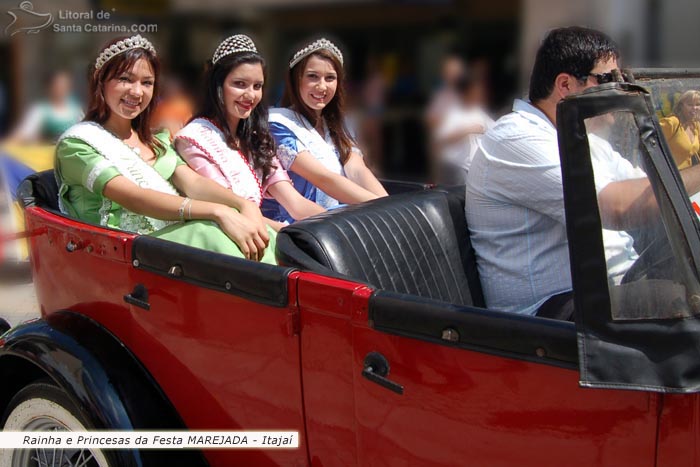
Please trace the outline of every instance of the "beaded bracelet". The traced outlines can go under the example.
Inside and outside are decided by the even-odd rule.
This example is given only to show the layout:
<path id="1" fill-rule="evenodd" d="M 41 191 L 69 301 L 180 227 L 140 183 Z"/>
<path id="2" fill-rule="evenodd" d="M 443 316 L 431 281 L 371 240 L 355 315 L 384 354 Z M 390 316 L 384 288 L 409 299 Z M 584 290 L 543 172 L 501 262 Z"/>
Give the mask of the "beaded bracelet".
<path id="1" fill-rule="evenodd" d="M 183 201 L 178 210 L 178 213 L 180 221 L 183 222 L 185 221 L 184 215 L 187 204 L 191 202 L 191 198 L 186 197 Z"/>

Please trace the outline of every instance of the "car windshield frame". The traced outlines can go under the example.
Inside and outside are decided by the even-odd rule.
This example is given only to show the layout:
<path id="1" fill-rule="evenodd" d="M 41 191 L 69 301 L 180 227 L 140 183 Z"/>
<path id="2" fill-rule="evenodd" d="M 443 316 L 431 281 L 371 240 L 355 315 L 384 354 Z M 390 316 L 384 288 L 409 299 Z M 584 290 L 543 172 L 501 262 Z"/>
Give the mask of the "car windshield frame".
<path id="1" fill-rule="evenodd" d="M 585 120 L 612 112 L 623 111 L 632 113 L 639 132 L 646 171 L 657 199 L 670 201 L 660 203 L 660 212 L 665 224 L 676 230 L 668 232 L 674 254 L 682 250 L 690 252 L 691 271 L 681 271 L 697 278 L 700 261 L 700 238 L 697 219 L 685 191 L 678 171 L 662 138 L 651 94 L 647 88 L 625 83 L 608 83 L 563 100 L 557 108 L 557 119 L 569 248 L 575 299 L 580 378 L 581 385 L 586 387 L 613 388 L 679 393 L 700 392 L 700 316 L 664 319 L 616 321 L 612 317 L 605 259 L 601 235 L 590 235 L 602 230 Z M 697 295 L 700 291 L 690 290 L 689 295 Z"/>

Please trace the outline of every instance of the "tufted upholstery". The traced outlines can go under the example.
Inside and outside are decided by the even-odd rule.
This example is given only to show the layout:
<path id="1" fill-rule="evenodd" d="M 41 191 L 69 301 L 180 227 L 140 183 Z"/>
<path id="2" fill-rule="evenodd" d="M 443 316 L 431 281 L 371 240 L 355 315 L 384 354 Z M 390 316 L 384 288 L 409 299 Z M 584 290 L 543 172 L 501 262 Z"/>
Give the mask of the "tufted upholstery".
<path id="1" fill-rule="evenodd" d="M 288 226 L 279 233 L 277 240 L 277 257 L 281 264 L 322 273 L 347 277 L 367 283 L 377 288 L 435 299 L 461 305 L 485 306 L 464 214 L 464 186 L 450 191 L 430 190 L 397 195 L 327 213 Z"/>

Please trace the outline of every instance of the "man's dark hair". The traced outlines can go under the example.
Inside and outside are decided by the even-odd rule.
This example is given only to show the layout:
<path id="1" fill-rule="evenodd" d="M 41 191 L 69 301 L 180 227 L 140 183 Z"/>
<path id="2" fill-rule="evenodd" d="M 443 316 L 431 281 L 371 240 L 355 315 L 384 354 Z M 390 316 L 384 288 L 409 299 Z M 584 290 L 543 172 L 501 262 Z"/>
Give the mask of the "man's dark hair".
<path id="1" fill-rule="evenodd" d="M 581 27 L 568 27 L 553 30 L 548 33 L 538 50 L 530 79 L 529 94 L 530 101 L 535 102 L 547 98 L 553 91 L 555 79 L 561 73 L 566 73 L 583 80 L 592 71 L 597 61 L 602 60 L 619 59 L 619 49 L 613 40 L 603 33 L 595 30 Z"/>

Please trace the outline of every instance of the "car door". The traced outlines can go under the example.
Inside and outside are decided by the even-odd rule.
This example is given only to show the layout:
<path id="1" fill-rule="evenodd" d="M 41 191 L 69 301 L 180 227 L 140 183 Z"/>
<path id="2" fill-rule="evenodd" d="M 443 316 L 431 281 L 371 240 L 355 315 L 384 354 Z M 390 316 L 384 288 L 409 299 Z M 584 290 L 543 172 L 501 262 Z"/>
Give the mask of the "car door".
<path id="1" fill-rule="evenodd" d="M 468 465 L 491 466 L 533 465 L 654 465 L 654 460 L 658 398 L 653 393 L 582 389 L 578 383 L 575 328 L 573 324 L 476 309 L 461 308 L 386 292 L 380 292 L 369 298 L 367 320 L 359 316 L 352 324 L 354 394 L 356 407 L 358 459 L 360 465 Z M 383 372 L 381 360 L 388 370 L 381 380 L 371 373 Z"/>
<path id="2" fill-rule="evenodd" d="M 308 443 L 312 465 L 476 465 L 480 466 L 545 465 L 654 465 L 658 399 L 655 393 L 580 388 L 577 367 L 576 331 L 573 324 L 465 307 L 384 291 L 375 291 L 362 284 L 303 272 L 298 281 L 303 391 Z"/>
<path id="3" fill-rule="evenodd" d="M 300 372 L 299 335 L 292 324 L 297 314 L 295 292 L 296 272 L 290 269 L 243 260 L 145 236 L 134 239 L 129 277 L 131 288 L 127 299 L 131 319 L 128 328 L 122 327 L 124 341 L 155 378 L 190 430 L 298 431 L 299 449 L 211 449 L 204 452 L 211 465 L 307 465 Z"/>

